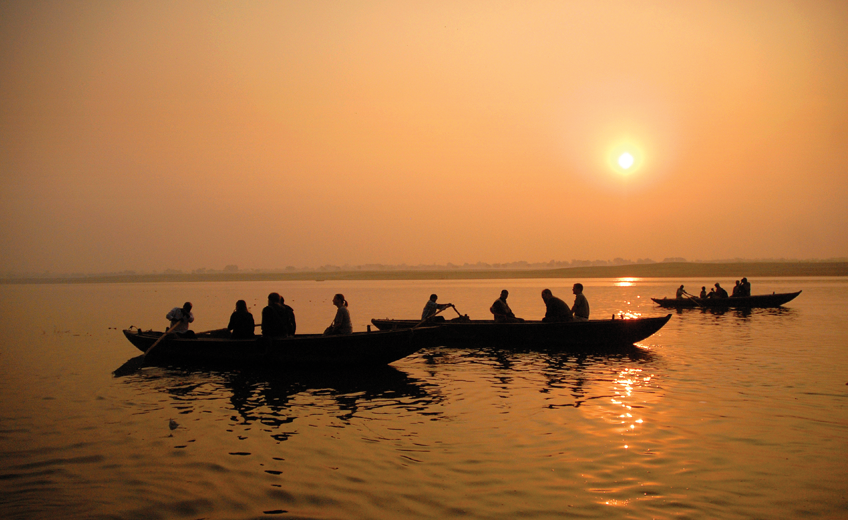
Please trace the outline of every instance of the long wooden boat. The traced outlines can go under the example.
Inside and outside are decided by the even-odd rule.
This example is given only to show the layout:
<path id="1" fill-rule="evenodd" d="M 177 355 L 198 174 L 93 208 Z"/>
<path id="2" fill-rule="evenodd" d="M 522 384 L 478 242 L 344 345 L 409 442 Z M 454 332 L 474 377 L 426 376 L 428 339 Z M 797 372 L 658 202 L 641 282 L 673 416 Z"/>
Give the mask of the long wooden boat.
<path id="1" fill-rule="evenodd" d="M 674 298 L 650 298 L 656 303 L 662 307 L 667 308 L 705 308 L 716 309 L 739 308 L 767 308 L 778 307 L 796 298 L 801 292 L 801 291 L 790 293 L 776 293 L 743 297 L 713 298 L 698 298 L 694 297 Z"/>
<path id="2" fill-rule="evenodd" d="M 458 346 L 479 345 L 515 348 L 576 349 L 588 349 L 602 347 L 630 346 L 649 337 L 661 329 L 671 319 L 671 314 L 660 317 L 579 321 L 556 323 L 537 321 L 527 321 L 516 323 L 497 323 L 492 320 L 472 320 L 462 317 L 432 323 L 438 327 L 440 343 L 444 346 Z M 372 319 L 371 321 L 379 330 L 400 330 L 417 325 L 418 320 Z"/>
<path id="3" fill-rule="evenodd" d="M 438 340 L 436 327 L 420 327 L 414 329 L 391 331 L 357 332 L 346 335 L 299 334 L 288 338 L 272 339 L 259 336 L 254 339 L 234 339 L 213 335 L 199 335 L 195 338 L 182 338 L 175 335 L 166 336 L 147 356 L 147 360 L 153 364 L 167 362 L 194 364 L 281 366 L 304 365 L 333 366 L 376 366 L 389 364 L 414 353 L 423 348 L 435 346 Z M 122 331 L 127 339 L 142 352 L 147 351 L 164 333 L 160 331 L 144 331 L 133 329 Z"/>

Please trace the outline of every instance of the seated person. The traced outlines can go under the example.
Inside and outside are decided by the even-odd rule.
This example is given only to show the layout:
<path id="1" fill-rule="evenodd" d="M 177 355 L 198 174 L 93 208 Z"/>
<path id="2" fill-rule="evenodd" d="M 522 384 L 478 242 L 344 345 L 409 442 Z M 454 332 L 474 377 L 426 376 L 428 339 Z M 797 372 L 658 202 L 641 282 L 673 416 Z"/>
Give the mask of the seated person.
<path id="1" fill-rule="evenodd" d="M 438 312 L 452 306 L 453 305 L 449 303 L 445 304 L 440 304 L 436 303 L 438 296 L 435 294 L 431 294 L 429 299 L 426 303 L 423 309 L 422 313 L 421 320 L 425 320 L 433 316 Z"/>
<path id="2" fill-rule="evenodd" d="M 509 307 L 506 301 L 509 294 L 507 290 L 502 290 L 499 298 L 494 302 L 490 308 L 490 312 L 494 315 L 494 321 L 499 323 L 522 322 L 525 320 L 516 317 Z"/>
<path id="3" fill-rule="evenodd" d="M 230 332 L 233 339 L 252 339 L 255 335 L 254 331 L 255 327 L 254 317 L 248 310 L 245 300 L 237 300 L 235 310 L 231 315 L 227 328 Z"/>
<path id="4" fill-rule="evenodd" d="M 575 300 L 572 309 L 575 321 L 588 321 L 590 312 L 588 300 L 583 293 L 583 285 L 580 283 L 575 283 L 573 287 L 573 292 L 575 295 Z"/>
<path id="5" fill-rule="evenodd" d="M 542 322 L 565 322 L 572 321 L 573 318 L 572 311 L 564 301 L 558 298 L 553 296 L 550 289 L 544 289 L 541 294 L 546 306 L 546 312 Z"/>

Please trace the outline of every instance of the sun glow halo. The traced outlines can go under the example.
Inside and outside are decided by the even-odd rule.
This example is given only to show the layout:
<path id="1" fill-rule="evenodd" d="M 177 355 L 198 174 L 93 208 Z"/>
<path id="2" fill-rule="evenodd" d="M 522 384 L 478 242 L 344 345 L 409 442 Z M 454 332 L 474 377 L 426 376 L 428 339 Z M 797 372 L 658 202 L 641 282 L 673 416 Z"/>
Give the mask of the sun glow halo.
<path id="1" fill-rule="evenodd" d="M 629 153 L 625 152 L 619 156 L 618 161 L 619 166 L 626 170 L 632 166 L 634 162 L 634 157 Z"/>

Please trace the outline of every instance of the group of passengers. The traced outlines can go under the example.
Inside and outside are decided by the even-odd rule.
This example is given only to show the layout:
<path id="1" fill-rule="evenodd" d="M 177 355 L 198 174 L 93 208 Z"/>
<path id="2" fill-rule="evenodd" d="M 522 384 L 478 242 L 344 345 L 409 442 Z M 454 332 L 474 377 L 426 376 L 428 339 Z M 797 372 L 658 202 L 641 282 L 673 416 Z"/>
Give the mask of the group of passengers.
<path id="1" fill-rule="evenodd" d="M 574 283 L 572 290 L 575 295 L 575 300 L 571 308 L 561 299 L 553 295 L 550 289 L 543 289 L 541 296 L 546 306 L 546 313 L 542 321 L 551 322 L 587 321 L 589 317 L 589 303 L 583 292 L 583 285 L 579 283 Z M 523 322 L 523 318 L 517 318 L 507 303 L 508 291 L 502 290 L 500 296 L 490 307 L 490 311 L 494 316 L 494 321 L 500 323 Z"/>
<path id="2" fill-rule="evenodd" d="M 262 337 L 281 338 L 292 336 L 296 333 L 296 321 L 293 309 L 285 303 L 284 299 L 278 292 L 273 292 L 268 295 L 268 304 L 263 308 L 261 324 L 257 325 L 244 300 L 237 301 L 226 330 L 230 332 L 232 339 L 251 339 L 255 337 L 255 330 L 257 326 L 261 327 Z M 542 322 L 588 321 L 589 315 L 589 303 L 583 292 L 583 284 L 575 283 L 572 290 L 575 295 L 574 305 L 570 308 L 562 299 L 554 297 L 550 289 L 544 289 L 541 294 L 547 309 Z M 337 310 L 332 323 L 324 330 L 324 335 L 343 335 L 352 333 L 352 325 L 347 302 L 343 294 L 335 294 L 332 301 Z M 195 337 L 188 325 L 194 321 L 191 302 L 187 302 L 181 307 L 174 307 L 166 316 L 170 323 L 168 333 L 175 333 L 183 337 Z M 507 303 L 509 292 L 502 289 L 499 298 L 490 306 L 490 311 L 494 316 L 494 321 L 500 323 L 523 322 L 523 318 L 517 318 Z M 432 294 L 422 310 L 422 322 L 433 317 L 439 312 L 453 306 L 449 303 L 443 304 L 437 303 L 438 295 Z"/>
<path id="3" fill-rule="evenodd" d="M 268 295 L 268 303 L 262 310 L 262 323 L 257 325 L 244 300 L 238 300 L 232 313 L 226 330 L 230 332 L 232 339 L 251 339 L 255 337 L 255 327 L 260 326 L 262 336 L 273 338 L 283 338 L 294 335 L 296 331 L 296 319 L 292 307 L 286 305 L 283 297 L 278 292 L 273 292 Z M 187 302 L 181 307 L 175 307 L 165 316 L 170 322 L 169 333 L 175 333 L 183 337 L 194 337 L 194 333 L 189 330 L 189 324 L 194 321 L 191 302 Z M 339 335 L 352 333 L 352 326 L 348 307 L 348 303 L 342 294 L 336 294 L 331 302 L 338 308 L 332 323 L 324 332 L 325 335 Z"/>
<path id="4" fill-rule="evenodd" d="M 730 294 L 716 282 L 708 293 L 703 285 L 699 294 L 699 298 L 705 298 L 709 299 L 716 298 L 741 297 L 746 297 L 751 296 L 751 283 L 744 277 L 740 280 L 736 280 L 735 285 Z M 684 290 L 684 285 L 680 285 L 676 292 L 676 298 L 681 299 L 687 297 L 695 297 Z"/>

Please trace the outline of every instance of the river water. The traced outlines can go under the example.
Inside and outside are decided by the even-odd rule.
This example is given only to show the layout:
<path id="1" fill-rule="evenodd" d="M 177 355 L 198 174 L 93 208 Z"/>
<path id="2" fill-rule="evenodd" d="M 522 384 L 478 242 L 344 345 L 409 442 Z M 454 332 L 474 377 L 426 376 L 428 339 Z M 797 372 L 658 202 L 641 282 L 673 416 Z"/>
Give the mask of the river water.
<path id="1" fill-rule="evenodd" d="M 502 287 L 510 290 L 509 303 L 518 316 L 538 320 L 545 311 L 539 292 L 546 287 L 571 304 L 571 280 L 225 282 L 160 284 L 1 285 L 0 294 L 0 518 L 244 519 L 261 518 L 415 519 L 600 518 L 847 518 L 848 506 L 848 278 L 752 278 L 754 294 L 803 290 L 801 296 L 781 308 L 746 312 L 672 311 L 672 321 L 632 352 L 600 355 L 436 348 L 420 352 L 381 370 L 344 372 L 214 371 L 151 367 L 129 376 L 113 377 L 112 371 L 138 353 L 120 334 L 128 326 L 163 329 L 167 311 L 189 299 L 195 305 L 195 331 L 224 327 L 237 299 L 245 299 L 258 320 L 267 292 L 279 291 L 296 311 L 299 332 L 320 332 L 333 318 L 332 294 L 345 293 L 356 330 L 363 330 L 373 317 L 417 317 L 431 292 L 473 318 L 483 318 Z M 582 279 L 594 319 L 615 315 L 656 316 L 667 314 L 648 298 L 673 295 L 681 280 L 655 279 Z M 683 279 L 690 293 L 714 280 Z"/>

